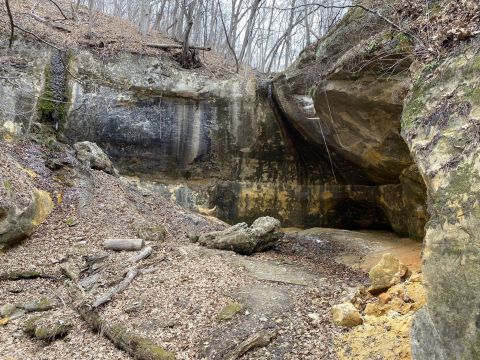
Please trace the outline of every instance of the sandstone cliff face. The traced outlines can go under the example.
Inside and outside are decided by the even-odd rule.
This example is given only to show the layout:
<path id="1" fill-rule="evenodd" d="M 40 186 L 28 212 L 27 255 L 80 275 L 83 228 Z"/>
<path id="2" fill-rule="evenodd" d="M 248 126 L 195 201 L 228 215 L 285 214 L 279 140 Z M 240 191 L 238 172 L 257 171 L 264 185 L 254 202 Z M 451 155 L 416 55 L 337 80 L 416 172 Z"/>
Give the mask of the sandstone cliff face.
<path id="1" fill-rule="evenodd" d="M 297 62 L 283 74 L 274 79 L 274 92 L 275 99 L 285 118 L 301 135 L 313 151 L 328 152 L 333 164 L 332 169 L 340 186 L 368 185 L 376 190 L 372 199 L 394 231 L 401 235 L 421 239 L 424 235 L 424 227 L 427 216 L 425 187 L 411 157 L 407 145 L 400 135 L 400 123 L 404 98 L 408 91 L 409 84 L 408 69 L 411 63 L 409 41 L 405 37 L 392 34 L 372 15 L 355 10 L 350 12 L 329 34 L 316 45 L 305 50 Z M 341 159 L 356 171 L 356 176 L 347 175 L 345 168 L 337 165 Z"/>
<path id="2" fill-rule="evenodd" d="M 220 218 L 232 223 L 240 221 L 252 222 L 258 217 L 268 215 L 279 218 L 284 226 L 316 226 L 358 228 L 384 228 L 389 226 L 388 219 L 378 199 L 381 195 L 378 187 L 371 186 L 367 176 L 348 160 L 341 157 L 335 157 L 336 175 L 332 171 L 332 166 L 327 153 L 322 149 L 312 152 L 312 146 L 277 111 L 271 83 L 248 79 L 217 80 L 200 77 L 176 68 L 166 60 L 125 54 L 116 59 L 101 61 L 84 50 L 69 57 L 72 70 L 88 79 L 82 84 L 72 82 L 68 114 L 60 126 L 61 132 L 70 143 L 87 140 L 99 144 L 110 156 L 121 173 L 166 182 L 178 198 L 178 183 L 187 183 L 186 200 L 181 196 L 180 201 L 195 209 L 195 200 L 204 206 L 215 207 Z"/>
<path id="3" fill-rule="evenodd" d="M 413 74 L 414 82 L 411 92 L 406 102 L 402 122 L 402 131 L 428 188 L 430 218 L 426 230 L 423 268 L 428 300 L 427 306 L 416 314 L 412 333 L 413 343 L 413 352 L 415 359 L 480 359 L 480 297 L 478 290 L 480 283 L 480 264 L 479 260 L 480 232 L 479 194 L 480 190 L 480 156 L 478 151 L 480 122 L 480 50 L 477 42 L 455 54 L 435 68 L 435 64 L 431 64 Z"/>
<path id="4" fill-rule="evenodd" d="M 357 51 L 362 34 L 349 38 L 350 27 L 364 18 L 353 12 L 346 22 L 320 43 L 315 52 L 309 48 L 286 75 L 271 82 L 240 78 L 225 80 L 205 78 L 180 69 L 168 59 L 124 53 L 113 59 L 101 59 L 84 50 L 75 50 L 64 56 L 44 49 L 24 76 L 30 96 L 22 102 L 20 93 L 2 85 L 1 91 L 9 94 L 13 106 L 28 106 L 29 119 L 2 117 L 3 128 L 18 133 L 29 130 L 36 119 L 49 125 L 67 142 L 90 141 L 97 143 L 112 159 L 121 173 L 163 182 L 174 199 L 193 209 L 198 205 L 215 208 L 219 217 L 232 223 L 240 221 L 253 222 L 257 217 L 269 215 L 280 219 L 284 226 L 317 226 L 347 228 L 392 228 L 401 236 L 423 237 L 423 222 L 417 213 L 425 214 L 421 194 L 414 204 L 408 204 L 405 188 L 401 175 L 412 163 L 406 145 L 399 137 L 399 119 L 405 79 L 400 71 L 384 81 L 376 81 L 378 66 L 369 66 L 354 75 L 350 68 L 353 56 L 375 56 Z M 32 50 L 29 44 L 18 47 L 23 59 L 31 59 L 38 49 Z M 83 81 L 66 82 L 66 66 Z M 368 18 L 371 30 L 381 28 L 374 18 Z"/>

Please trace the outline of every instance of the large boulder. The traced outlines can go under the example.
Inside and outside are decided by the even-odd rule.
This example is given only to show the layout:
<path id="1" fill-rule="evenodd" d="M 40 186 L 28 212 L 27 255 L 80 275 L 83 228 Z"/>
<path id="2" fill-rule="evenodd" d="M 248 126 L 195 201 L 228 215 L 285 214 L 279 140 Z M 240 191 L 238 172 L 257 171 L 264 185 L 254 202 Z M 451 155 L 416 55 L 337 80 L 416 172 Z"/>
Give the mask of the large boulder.
<path id="1" fill-rule="evenodd" d="M 211 248 L 234 251 L 238 253 L 247 255 L 270 248 L 281 236 L 280 227 L 280 221 L 271 217 L 260 217 L 250 227 L 245 223 L 239 223 L 225 230 L 214 232 L 200 236 L 198 240 L 199 244 Z"/>
<path id="2" fill-rule="evenodd" d="M 87 141 L 79 142 L 74 144 L 74 148 L 76 152 L 78 158 L 84 165 L 93 169 L 105 171 L 106 173 L 113 174 L 117 174 L 117 171 L 114 167 L 110 159 L 106 153 L 95 143 Z"/>
<path id="3" fill-rule="evenodd" d="M 2 164 L 2 171 L 0 174 L 0 249 L 14 245 L 33 234 L 35 230 L 47 217 L 53 209 L 53 202 L 48 192 L 35 188 L 33 180 L 36 175 L 31 171 L 21 166 L 11 157 L 6 153 L 0 152 L 0 164 Z"/>

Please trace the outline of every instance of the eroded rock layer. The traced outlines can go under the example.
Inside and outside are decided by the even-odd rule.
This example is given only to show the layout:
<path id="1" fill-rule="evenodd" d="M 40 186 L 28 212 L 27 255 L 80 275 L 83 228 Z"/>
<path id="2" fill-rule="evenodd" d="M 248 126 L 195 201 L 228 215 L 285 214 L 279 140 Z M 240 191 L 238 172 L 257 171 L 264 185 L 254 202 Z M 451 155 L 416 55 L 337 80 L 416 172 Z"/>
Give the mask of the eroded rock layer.
<path id="1" fill-rule="evenodd" d="M 122 54 L 113 59 L 102 59 L 85 50 L 73 50 L 64 55 L 47 49 L 35 63 L 19 69 L 34 87 L 28 89 L 30 100 L 21 102 L 22 93 L 17 88 L 11 91 L 10 98 L 20 105 L 36 109 L 40 118 L 63 140 L 72 144 L 83 141 L 94 142 L 105 151 L 121 174 L 136 177 L 135 184 L 142 187 L 145 180 L 160 182 L 164 185 L 147 185 L 191 209 L 202 208 L 230 223 L 245 221 L 250 223 L 260 216 L 273 216 L 279 219 L 283 226 L 392 229 L 402 236 L 423 238 L 423 222 L 426 217 L 423 207 L 422 181 L 401 181 L 412 164 L 406 145 L 399 137 L 399 118 L 401 110 L 401 97 L 393 99 L 393 94 L 404 88 L 404 78 L 400 76 L 375 84 L 373 75 L 366 70 L 354 78 L 348 75 L 347 61 L 329 66 L 331 71 L 342 68 L 341 76 L 312 71 L 323 65 L 342 38 L 320 42 L 316 55 L 309 49 L 285 77 L 268 82 L 251 78 L 211 79 L 180 69 L 168 58 Z M 7 119 L 1 124 L 7 137 L 13 132 L 30 131 L 36 117 L 29 119 Z M 302 74 L 316 74 L 313 83 L 336 90 L 325 90 L 305 87 L 309 80 Z M 328 106 L 334 117 L 325 117 L 325 107 L 319 94 L 327 91 Z M 65 83 L 65 63 L 78 80 Z M 346 47 L 334 54 L 340 56 L 355 47 L 355 43 L 346 43 Z M 20 43 L 27 60 L 31 54 L 30 46 Z M 407 196 L 406 188 L 417 197 Z M 330 49 L 324 54 L 319 50 L 326 47 Z"/>
<path id="2" fill-rule="evenodd" d="M 478 151 L 480 122 L 480 81 L 478 75 L 480 71 L 480 54 L 478 43 L 473 43 L 470 47 L 459 51 L 434 69 L 429 65 L 413 74 L 415 82 L 406 103 L 402 123 L 402 130 L 428 188 L 430 217 L 426 230 L 423 268 L 428 300 L 427 306 L 416 314 L 412 333 L 413 354 L 416 359 L 476 359 L 480 357 L 480 297 L 477 290 L 480 285 L 480 264 L 479 260 L 480 232 L 479 194 L 480 190 L 480 156 Z"/>

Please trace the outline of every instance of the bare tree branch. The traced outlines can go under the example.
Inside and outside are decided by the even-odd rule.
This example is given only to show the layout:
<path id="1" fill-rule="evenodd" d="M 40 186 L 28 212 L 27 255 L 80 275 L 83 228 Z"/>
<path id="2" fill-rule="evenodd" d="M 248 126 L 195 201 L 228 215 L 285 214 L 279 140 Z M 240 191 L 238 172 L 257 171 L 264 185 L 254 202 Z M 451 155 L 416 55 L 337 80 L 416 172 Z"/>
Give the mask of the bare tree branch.
<path id="1" fill-rule="evenodd" d="M 275 7 L 276 10 L 280 10 L 284 11 L 301 8 L 307 6 L 314 6 L 318 8 L 329 9 L 345 9 L 358 8 L 364 11 L 372 14 L 378 17 L 397 30 L 410 36 L 419 42 L 419 43 L 424 44 L 424 41 L 400 25 L 394 22 L 386 17 L 376 10 L 372 9 L 360 4 L 344 5 L 326 5 L 318 3 L 310 3 L 308 4 L 301 4 L 293 7 L 285 8 Z M 270 8 L 269 6 L 264 8 Z"/>
<path id="2" fill-rule="evenodd" d="M 53 0 L 47 0 L 49 1 L 59 10 L 61 14 L 64 18 L 66 20 L 68 20 L 67 16 L 65 14 L 59 5 Z"/>

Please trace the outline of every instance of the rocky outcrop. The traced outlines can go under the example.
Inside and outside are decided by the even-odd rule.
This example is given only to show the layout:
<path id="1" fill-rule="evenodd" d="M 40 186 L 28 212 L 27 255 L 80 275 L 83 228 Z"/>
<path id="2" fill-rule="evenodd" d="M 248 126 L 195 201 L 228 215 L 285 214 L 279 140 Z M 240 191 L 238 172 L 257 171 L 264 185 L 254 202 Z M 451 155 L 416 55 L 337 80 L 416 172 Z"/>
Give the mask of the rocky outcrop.
<path id="1" fill-rule="evenodd" d="M 408 68 L 411 63 L 411 44 L 407 38 L 401 35 L 392 36 L 383 23 L 373 15 L 356 9 L 349 12 L 330 33 L 317 44 L 304 50 L 297 62 L 272 82 L 274 99 L 285 119 L 311 147 L 313 151 L 327 153 L 332 164 L 330 171 L 340 186 L 370 186 L 374 195 L 368 208 L 377 208 L 386 223 L 399 235 L 422 239 L 426 220 L 425 187 L 421 178 L 416 170 L 408 148 L 400 133 L 400 121 L 403 108 L 403 101 L 409 87 Z M 346 171 L 346 166 L 341 165 L 340 159 L 351 169 L 355 169 L 355 174 Z"/>
<path id="2" fill-rule="evenodd" d="M 37 175 L 32 171 L 22 167 L 6 153 L 0 152 L 0 162 L 2 165 L 2 173 L 0 173 L 0 249 L 14 245 L 31 235 L 39 225 L 43 222 L 53 209 L 53 202 L 49 193 L 34 187 L 33 178 Z"/>
<path id="3" fill-rule="evenodd" d="M 280 222 L 274 218 L 268 217 L 263 217 L 256 220 L 250 227 L 245 223 L 239 223 L 225 230 L 202 235 L 198 239 L 198 243 L 209 248 L 234 251 L 241 254 L 249 255 L 255 252 L 264 250 L 274 245 L 277 240 L 281 237 L 280 228 Z"/>
<path id="4" fill-rule="evenodd" d="M 477 290 L 480 285 L 480 263 L 479 259 L 480 235 L 480 217 L 478 200 L 480 195 L 480 156 L 478 151 L 480 122 L 480 82 L 478 76 L 480 69 L 480 55 L 478 41 L 439 64 L 430 64 L 418 70 L 419 66 L 412 67 L 414 83 L 406 103 L 402 121 L 402 131 L 428 189 L 430 219 L 426 227 L 423 272 L 428 301 L 426 306 L 416 314 L 412 334 L 413 355 L 415 359 L 475 359 L 480 357 L 479 312 L 480 296 Z"/>

